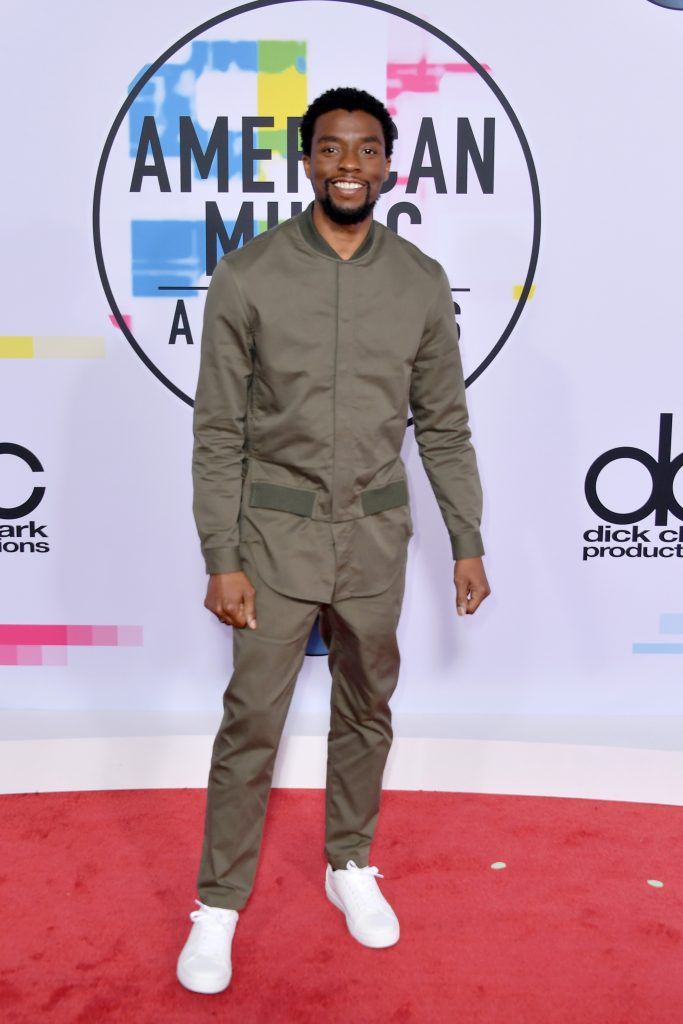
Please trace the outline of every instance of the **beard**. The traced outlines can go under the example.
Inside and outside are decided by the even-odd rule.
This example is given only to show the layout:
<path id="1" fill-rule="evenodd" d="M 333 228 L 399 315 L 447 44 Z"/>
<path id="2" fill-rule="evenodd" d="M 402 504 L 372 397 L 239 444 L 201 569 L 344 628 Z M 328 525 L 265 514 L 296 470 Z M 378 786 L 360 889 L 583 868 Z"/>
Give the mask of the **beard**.
<path id="1" fill-rule="evenodd" d="M 372 212 L 378 199 L 371 200 L 367 200 L 360 206 L 354 209 L 343 208 L 337 205 L 330 196 L 329 192 L 330 184 L 326 181 L 324 197 L 320 200 L 320 204 L 323 210 L 330 220 L 339 225 L 352 225 L 357 224 L 366 219 Z M 366 198 L 369 193 L 369 190 L 366 185 Z"/>

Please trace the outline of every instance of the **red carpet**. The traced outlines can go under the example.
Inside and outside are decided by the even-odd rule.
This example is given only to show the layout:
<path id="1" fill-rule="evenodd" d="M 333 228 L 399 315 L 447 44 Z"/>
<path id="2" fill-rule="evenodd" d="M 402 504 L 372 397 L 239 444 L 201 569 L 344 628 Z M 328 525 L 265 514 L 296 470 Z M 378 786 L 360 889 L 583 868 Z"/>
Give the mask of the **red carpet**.
<path id="1" fill-rule="evenodd" d="M 323 891 L 323 793 L 275 789 L 272 795 L 255 892 L 236 929 L 233 983 L 226 993 L 210 997 L 188 994 L 174 979 L 175 958 L 188 932 L 205 797 L 198 791 L 153 791 L 1 796 L 3 929 L 0 940 L 0 1003 L 3 1022 L 183 1024 L 216 1020 L 246 1024 L 353 1022 L 453 1022 L 473 1024 L 675 1024 L 683 1023 L 683 808 L 574 800 L 386 791 L 372 858 L 386 877 L 381 886 L 401 919 L 402 937 L 396 948 L 374 951 L 358 946 L 347 933 L 341 914 L 326 901 Z M 665 884 L 655 889 L 648 878 Z M 491 870 L 501 860 L 507 868 Z"/>

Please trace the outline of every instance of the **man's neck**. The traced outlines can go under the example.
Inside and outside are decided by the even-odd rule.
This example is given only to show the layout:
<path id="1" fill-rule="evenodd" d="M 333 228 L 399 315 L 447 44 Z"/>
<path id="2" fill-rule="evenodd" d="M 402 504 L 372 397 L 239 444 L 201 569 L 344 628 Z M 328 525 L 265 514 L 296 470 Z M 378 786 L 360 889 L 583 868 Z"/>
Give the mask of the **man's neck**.
<path id="1" fill-rule="evenodd" d="M 361 245 L 367 236 L 372 225 L 372 214 L 358 224 L 342 225 L 332 221 L 325 213 L 316 199 L 313 206 L 313 222 L 320 235 L 342 259 L 348 260 Z"/>

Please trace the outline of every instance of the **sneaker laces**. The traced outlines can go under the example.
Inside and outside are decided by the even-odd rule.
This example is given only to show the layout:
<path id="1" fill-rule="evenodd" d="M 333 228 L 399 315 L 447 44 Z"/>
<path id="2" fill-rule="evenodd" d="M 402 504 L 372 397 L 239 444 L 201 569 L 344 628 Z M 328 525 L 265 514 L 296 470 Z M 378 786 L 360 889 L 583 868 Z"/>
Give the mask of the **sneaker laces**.
<path id="1" fill-rule="evenodd" d="M 229 923 L 224 919 L 222 914 L 213 912 L 216 908 L 208 907 L 195 898 L 194 902 L 198 905 L 199 909 L 190 912 L 189 917 L 193 923 L 200 922 L 202 926 L 199 930 L 196 952 L 200 954 L 217 955 L 217 943 L 221 943 L 225 940 L 226 930 Z"/>
<path id="2" fill-rule="evenodd" d="M 387 906 L 375 879 L 384 877 L 376 866 L 367 866 L 360 869 L 353 860 L 349 860 L 346 867 L 347 877 L 352 884 L 344 887 L 346 896 L 350 898 L 356 909 L 370 912 L 377 911 L 386 913 Z"/>
<path id="3" fill-rule="evenodd" d="M 384 876 L 379 871 L 378 867 L 374 866 L 367 866 L 360 869 L 352 859 L 347 862 L 346 869 L 354 876 L 363 875 L 383 878 Z"/>

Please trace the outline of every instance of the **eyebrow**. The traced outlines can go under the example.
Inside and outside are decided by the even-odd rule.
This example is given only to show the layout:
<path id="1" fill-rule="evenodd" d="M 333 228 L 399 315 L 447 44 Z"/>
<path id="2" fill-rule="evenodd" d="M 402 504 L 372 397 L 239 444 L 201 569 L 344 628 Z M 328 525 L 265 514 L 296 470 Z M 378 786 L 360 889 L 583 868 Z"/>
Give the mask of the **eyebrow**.
<path id="1" fill-rule="evenodd" d="M 338 142 L 342 141 L 339 137 L 331 135 L 325 135 L 318 138 L 318 143 L 331 141 Z M 379 137 L 375 135 L 369 135 L 371 136 L 366 136 L 361 139 L 360 142 L 371 142 L 382 143 Z"/>

